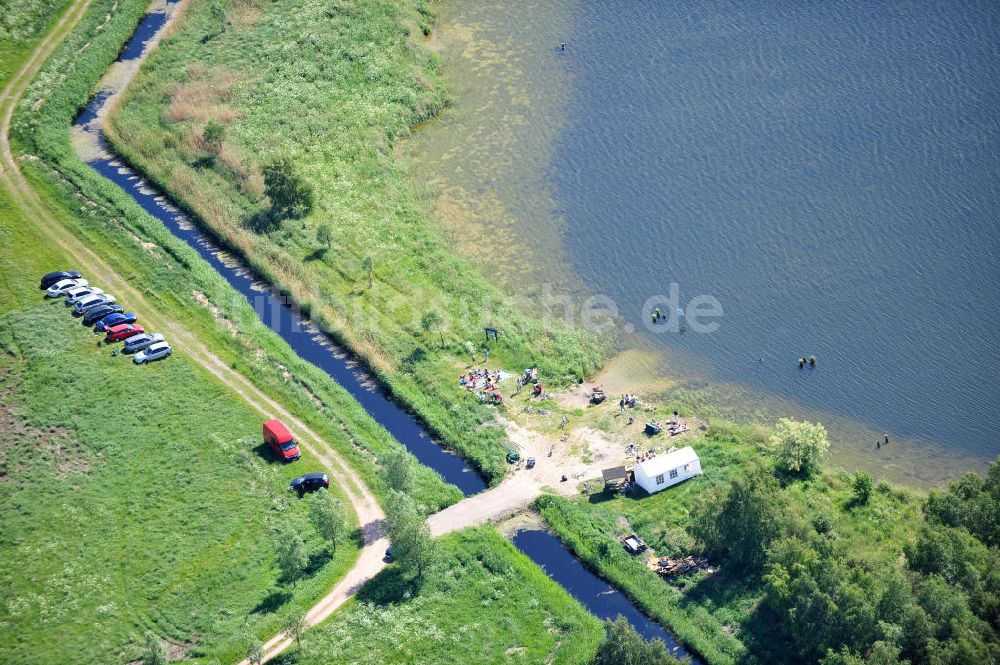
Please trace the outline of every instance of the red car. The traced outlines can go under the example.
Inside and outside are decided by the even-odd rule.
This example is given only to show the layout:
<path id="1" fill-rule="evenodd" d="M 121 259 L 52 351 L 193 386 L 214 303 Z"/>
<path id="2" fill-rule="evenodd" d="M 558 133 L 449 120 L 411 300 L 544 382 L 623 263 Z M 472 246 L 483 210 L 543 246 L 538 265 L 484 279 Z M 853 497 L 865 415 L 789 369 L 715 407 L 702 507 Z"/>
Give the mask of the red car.
<path id="1" fill-rule="evenodd" d="M 286 427 L 277 418 L 263 423 L 263 433 L 264 439 L 267 444 L 279 458 L 285 461 L 293 461 L 300 458 L 300 451 L 296 442 Z"/>
<path id="2" fill-rule="evenodd" d="M 136 324 L 121 324 L 108 329 L 106 340 L 108 343 L 122 340 L 137 334 L 145 333 L 143 326 Z"/>

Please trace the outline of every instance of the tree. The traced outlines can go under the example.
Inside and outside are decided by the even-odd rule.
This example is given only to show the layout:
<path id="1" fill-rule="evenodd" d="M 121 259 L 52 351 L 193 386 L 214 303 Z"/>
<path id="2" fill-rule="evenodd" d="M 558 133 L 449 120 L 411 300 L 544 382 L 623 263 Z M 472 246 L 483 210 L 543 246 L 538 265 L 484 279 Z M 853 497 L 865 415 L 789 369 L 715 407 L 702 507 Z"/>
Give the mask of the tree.
<path id="1" fill-rule="evenodd" d="M 245 638 L 245 642 L 246 646 L 245 651 L 246 657 L 251 665 L 259 665 L 263 664 L 264 654 L 263 644 L 252 634 L 248 633 Z"/>
<path id="2" fill-rule="evenodd" d="M 159 638 L 152 631 L 146 631 L 144 635 L 144 642 L 141 660 L 142 665 L 167 665 L 167 658 L 165 650 Z"/>
<path id="3" fill-rule="evenodd" d="M 295 640 L 297 648 L 301 651 L 301 636 L 309 627 L 305 614 L 294 610 L 286 619 L 284 626 L 284 631 L 288 637 Z"/>
<path id="4" fill-rule="evenodd" d="M 440 311 L 435 308 L 430 308 L 421 316 L 421 328 L 426 332 L 431 333 L 437 330 L 440 334 L 440 347 L 444 348 L 444 342 L 443 329 L 444 319 Z"/>
<path id="5" fill-rule="evenodd" d="M 954 527 L 962 525 L 988 546 L 995 547 L 1000 546 L 1000 458 L 992 463 L 985 479 L 974 473 L 967 473 L 958 481 L 952 483 L 946 493 L 931 492 L 924 507 L 924 511 L 930 520 Z"/>
<path id="6" fill-rule="evenodd" d="M 725 562 L 740 571 L 760 571 L 766 559 L 767 548 L 786 531 L 786 504 L 777 482 L 770 473 L 759 467 L 753 467 L 744 474 L 733 479 L 729 487 L 706 496 L 692 511 L 689 532 L 708 556 Z"/>
<path id="7" fill-rule="evenodd" d="M 864 472 L 858 472 L 855 476 L 853 483 L 854 501 L 855 505 L 865 505 L 869 502 L 873 487 L 873 482 L 871 476 Z"/>
<path id="8" fill-rule="evenodd" d="M 226 11 L 225 9 L 219 0 L 213 0 L 210 6 L 210 12 L 213 20 L 217 22 L 219 26 L 217 31 L 213 37 L 220 35 L 226 30 Z"/>
<path id="9" fill-rule="evenodd" d="M 312 186 L 299 175 L 293 162 L 288 157 L 282 157 L 263 167 L 262 171 L 265 187 L 265 192 L 271 203 L 271 216 L 278 220 L 287 218 L 298 219 L 306 216 L 312 209 L 314 202 L 314 191 Z"/>
<path id="10" fill-rule="evenodd" d="M 214 155 L 218 155 L 222 147 L 226 134 L 226 127 L 220 122 L 212 118 L 206 123 L 202 137 L 209 149 Z"/>
<path id="11" fill-rule="evenodd" d="M 411 455 L 403 449 L 391 451 L 382 457 L 382 474 L 386 487 L 407 494 L 411 494 L 413 490 L 415 473 Z"/>
<path id="12" fill-rule="evenodd" d="M 347 525 L 345 511 L 342 503 L 325 489 L 321 489 L 310 499 L 309 508 L 310 518 L 321 537 L 332 545 L 331 547 L 334 551 L 342 538 Z"/>
<path id="13" fill-rule="evenodd" d="M 332 242 L 332 230 L 328 222 L 323 222 L 317 227 L 316 234 L 316 240 L 323 246 L 324 252 L 330 249 Z"/>
<path id="14" fill-rule="evenodd" d="M 769 445 L 776 455 L 779 469 L 789 473 L 810 477 L 819 471 L 829 446 L 826 429 L 819 423 L 814 424 L 782 418 L 778 422 L 770 439 Z"/>
<path id="15" fill-rule="evenodd" d="M 421 578 L 433 562 L 435 555 L 435 547 L 425 520 L 420 516 L 412 498 L 407 494 L 390 488 L 386 508 L 387 517 L 386 524 L 386 531 L 392 546 L 394 558 L 406 569 L 415 573 L 417 579 Z"/>
<path id="16" fill-rule="evenodd" d="M 304 572 L 308 562 L 308 557 L 303 539 L 295 530 L 286 527 L 279 532 L 276 547 L 276 561 L 286 581 L 291 581 L 294 585 Z"/>
<path id="17" fill-rule="evenodd" d="M 366 255 L 362 261 L 362 269 L 366 272 L 368 288 L 371 289 L 373 284 L 373 274 L 374 263 L 373 259 L 370 255 Z"/>
<path id="18" fill-rule="evenodd" d="M 673 657 L 662 640 L 658 638 L 647 642 L 622 615 L 618 615 L 615 620 L 605 622 L 605 639 L 593 661 L 593 665 L 680 665 L 681 661 Z"/>

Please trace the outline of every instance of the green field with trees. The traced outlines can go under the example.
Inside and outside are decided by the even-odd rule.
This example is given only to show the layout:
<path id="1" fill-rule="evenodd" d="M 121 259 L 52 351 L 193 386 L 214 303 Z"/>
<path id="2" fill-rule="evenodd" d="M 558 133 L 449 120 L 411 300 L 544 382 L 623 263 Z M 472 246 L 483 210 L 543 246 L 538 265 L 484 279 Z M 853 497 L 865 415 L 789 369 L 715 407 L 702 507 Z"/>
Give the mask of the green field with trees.
<path id="1" fill-rule="evenodd" d="M 441 438 L 497 482 L 505 474 L 503 431 L 482 426 L 493 412 L 460 393 L 454 379 L 469 359 L 468 347 L 480 355 L 486 325 L 502 332 L 490 361 L 516 371 L 537 364 L 546 383 L 567 384 L 596 370 L 602 351 L 595 338 L 555 321 L 540 321 L 507 304 L 498 291 L 458 256 L 426 211 L 419 209 L 392 151 L 415 125 L 432 117 L 448 100 L 437 78 L 437 59 L 422 45 L 433 19 L 428 1 L 346 0 L 332 4 L 319 0 L 284 0 L 276 4 L 254 0 L 192 0 L 180 25 L 150 57 L 111 119 L 109 137 L 121 155 L 138 166 L 225 244 L 246 258 L 255 269 L 286 291 L 361 356 L 396 397 L 415 410 Z"/>
<path id="2" fill-rule="evenodd" d="M 578 664 L 590 662 L 602 641 L 603 631 L 600 623 L 491 527 L 460 531 L 436 541 L 436 552 L 428 569 L 418 576 L 414 570 L 398 565 L 391 566 L 363 588 L 353 603 L 304 636 L 301 648 L 289 651 L 279 662 L 305 665 L 334 662 L 351 663 L 359 662 L 445 664 L 458 662 L 475 663 L 555 663 Z"/>
<path id="3" fill-rule="evenodd" d="M 22 164 L 23 172 L 51 206 L 61 212 L 61 220 L 81 242 L 96 248 L 176 322 L 199 332 L 199 338 L 267 394 L 293 406 L 303 421 L 337 447 L 375 492 L 381 492 L 376 463 L 380 455 L 403 448 L 338 384 L 322 371 L 298 357 L 283 340 L 261 323 L 250 303 L 183 242 L 173 237 L 161 222 L 149 216 L 130 197 L 77 158 L 70 143 L 69 125 L 148 7 L 141 0 L 95 0 L 91 9 L 56 52 L 27 92 L 15 115 L 12 137 L 15 150 L 33 157 Z M 428 467 L 417 467 L 418 502 L 430 512 L 460 499 L 461 493 Z M 117 9 L 104 21 L 113 4 Z"/>
<path id="4" fill-rule="evenodd" d="M 627 593 L 711 663 L 933 663 L 992 663 L 1000 653 L 1000 496 L 1000 463 L 994 463 L 985 479 L 970 473 L 944 491 L 924 497 L 883 482 L 874 482 L 868 474 L 823 470 L 826 432 L 820 426 L 784 421 L 770 434 L 754 427 L 712 426 L 694 444 L 706 474 L 651 496 L 620 496 L 599 492 L 577 500 L 542 496 L 536 506 L 557 533 L 586 562 Z M 624 533 L 623 519 L 661 556 L 704 555 L 719 568 L 713 575 L 702 571 L 665 580 L 623 550 L 616 540 Z"/>

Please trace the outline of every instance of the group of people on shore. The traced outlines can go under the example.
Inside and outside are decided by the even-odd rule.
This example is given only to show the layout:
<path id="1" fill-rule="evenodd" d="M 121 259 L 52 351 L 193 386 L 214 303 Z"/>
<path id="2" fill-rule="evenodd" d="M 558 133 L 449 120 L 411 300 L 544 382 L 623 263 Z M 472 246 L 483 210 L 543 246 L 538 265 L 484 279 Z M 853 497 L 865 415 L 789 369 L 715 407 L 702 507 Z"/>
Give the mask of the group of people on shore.
<path id="1" fill-rule="evenodd" d="M 619 402 L 619 408 L 621 413 L 624 413 L 626 407 L 634 408 L 638 405 L 638 400 L 637 396 L 633 394 L 623 393 Z"/>
<path id="2" fill-rule="evenodd" d="M 463 386 L 470 391 L 479 391 L 480 403 L 502 404 L 504 399 L 500 391 L 499 383 L 504 379 L 501 369 L 491 370 L 484 368 L 477 368 L 459 377 L 459 384 Z"/>

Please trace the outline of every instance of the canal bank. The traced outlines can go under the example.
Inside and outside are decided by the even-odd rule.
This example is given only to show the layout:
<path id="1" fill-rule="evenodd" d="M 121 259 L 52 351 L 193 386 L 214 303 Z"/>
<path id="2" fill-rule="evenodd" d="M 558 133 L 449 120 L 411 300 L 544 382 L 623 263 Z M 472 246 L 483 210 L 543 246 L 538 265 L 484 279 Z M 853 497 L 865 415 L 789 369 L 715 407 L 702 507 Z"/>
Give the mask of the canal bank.
<path id="1" fill-rule="evenodd" d="M 138 66 L 169 24 L 177 2 L 154 5 L 154 10 L 140 25 L 135 36 L 125 45 L 120 59 L 73 125 L 74 145 L 79 156 L 96 171 L 116 184 L 145 210 L 164 225 L 174 236 L 188 244 L 239 293 L 248 298 L 262 322 L 281 336 L 299 356 L 325 371 L 352 394 L 370 414 L 425 464 L 459 487 L 468 496 L 484 489 L 486 484 L 461 459 L 436 446 L 426 430 L 414 417 L 400 408 L 378 389 L 360 367 L 358 361 L 336 347 L 331 339 L 295 310 L 288 298 L 271 290 L 243 263 L 220 248 L 167 198 L 113 153 L 102 135 L 100 124 L 104 112 L 127 84 Z M 593 576 L 578 562 L 578 568 L 567 579 L 581 575 L 581 580 L 567 591 L 603 618 L 613 611 L 644 622 L 639 628 L 645 635 L 665 637 L 675 650 L 680 648 L 664 629 L 650 622 L 621 594 L 616 595 L 613 603 L 598 603 L 588 595 L 593 586 Z M 530 536 L 521 540 L 527 554 L 540 566 L 557 559 L 560 564 L 573 559 L 572 555 L 555 540 L 542 542 Z M 605 590 L 600 596 L 611 596 Z"/>
<path id="2" fill-rule="evenodd" d="M 398 405 L 377 383 L 358 358 L 342 347 L 327 333 L 321 330 L 287 295 L 273 289 L 238 257 L 220 247 L 216 240 L 162 193 L 114 154 L 101 129 L 102 122 L 138 69 L 145 54 L 156 45 L 181 3 L 177 0 L 156 3 L 139 25 L 94 95 L 73 123 L 73 144 L 78 156 L 99 173 L 119 186 L 148 213 L 161 222 L 175 236 L 190 246 L 238 292 L 250 302 L 261 321 L 285 340 L 299 356 L 323 370 L 362 404 L 366 411 L 423 464 L 435 470 L 467 496 L 485 489 L 486 483 L 465 460 L 441 447 L 419 419 Z"/>

